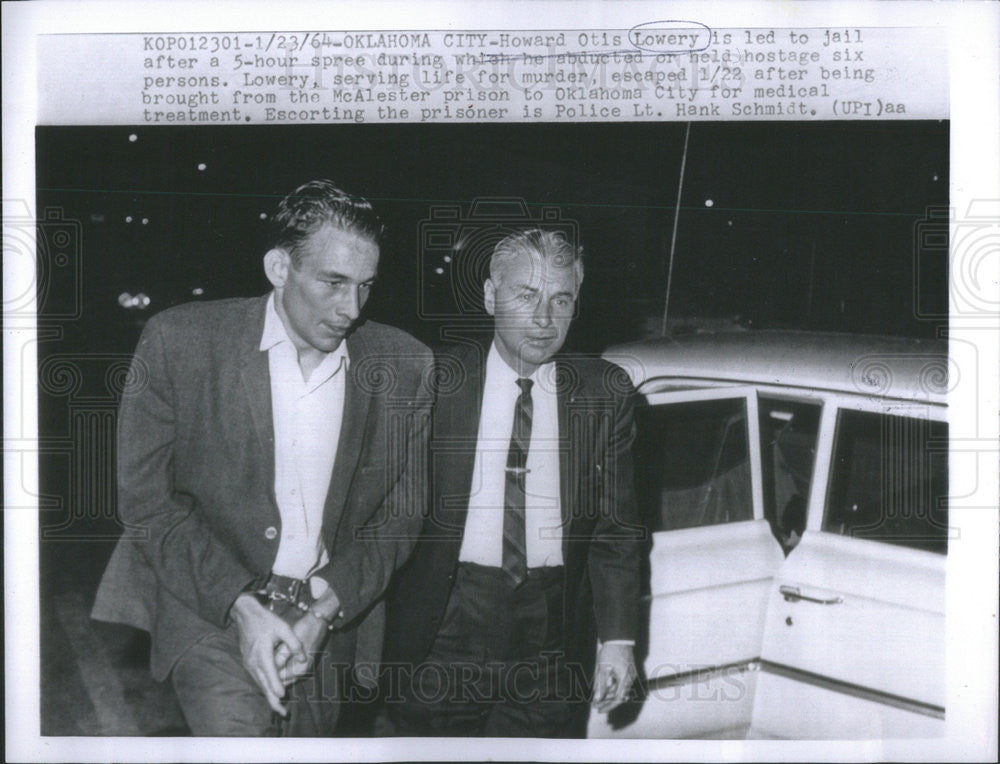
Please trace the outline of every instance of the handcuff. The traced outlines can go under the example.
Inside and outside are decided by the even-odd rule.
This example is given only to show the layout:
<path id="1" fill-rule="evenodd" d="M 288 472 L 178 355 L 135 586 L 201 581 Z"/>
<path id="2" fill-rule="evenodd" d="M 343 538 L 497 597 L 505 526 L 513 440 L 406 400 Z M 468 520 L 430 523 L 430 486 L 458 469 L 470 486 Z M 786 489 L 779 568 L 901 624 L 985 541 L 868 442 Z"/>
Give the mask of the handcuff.
<path id="1" fill-rule="evenodd" d="M 312 602 L 308 602 L 303 598 L 303 594 L 312 599 L 308 589 L 309 581 L 271 574 L 265 582 L 263 587 L 251 592 L 260 604 L 273 612 L 277 603 L 285 603 L 298 610 L 303 614 L 309 614 L 323 623 L 328 631 L 333 631 L 337 620 L 342 617 L 342 610 L 336 613 L 330 618 L 324 616 L 315 609 Z"/>

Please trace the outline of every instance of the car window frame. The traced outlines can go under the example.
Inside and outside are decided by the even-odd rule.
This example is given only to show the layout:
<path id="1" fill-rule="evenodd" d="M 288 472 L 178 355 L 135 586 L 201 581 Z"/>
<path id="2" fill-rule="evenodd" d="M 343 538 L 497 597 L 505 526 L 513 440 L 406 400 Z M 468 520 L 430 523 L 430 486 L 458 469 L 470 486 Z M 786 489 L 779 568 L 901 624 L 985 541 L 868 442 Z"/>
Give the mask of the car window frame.
<path id="1" fill-rule="evenodd" d="M 935 398 L 925 397 L 910 399 L 888 398 L 864 392 L 851 393 L 794 386 L 739 382 L 725 379 L 689 378 L 658 375 L 644 380 L 638 387 L 639 392 L 651 406 L 653 401 L 696 400 L 699 393 L 704 393 L 703 398 L 719 398 L 724 391 L 754 391 L 753 408 L 757 411 L 757 395 L 820 403 L 821 408 L 810 494 L 807 498 L 806 532 L 824 533 L 822 526 L 833 467 L 833 453 L 838 415 L 841 409 L 949 422 L 947 404 Z M 763 480 L 759 435 L 759 422 L 755 422 L 756 439 L 751 435 L 751 468 L 756 457 L 756 470 L 752 470 L 753 477 L 760 486 L 760 495 L 754 494 L 754 516 L 756 520 L 759 500 L 760 519 L 764 517 Z M 898 550 L 930 555 L 936 553 L 865 539 L 852 539 L 859 543 L 875 543 Z"/>
<path id="2" fill-rule="evenodd" d="M 820 533 L 837 536 L 856 544 L 876 544 L 910 554 L 941 556 L 937 553 L 870 539 L 860 539 L 831 533 L 822 529 L 835 466 L 833 459 L 836 444 L 837 426 L 841 411 L 856 411 L 949 423 L 946 405 L 928 400 L 903 401 L 858 395 L 825 395 L 826 401 L 820 419 L 817 443 L 816 464 L 807 512 L 806 532 Z"/>
<path id="3" fill-rule="evenodd" d="M 814 405 L 818 407 L 818 418 L 811 472 L 809 478 L 809 495 L 805 496 L 806 504 L 806 526 L 804 530 L 808 528 L 808 521 L 811 510 L 812 492 L 820 466 L 820 440 L 822 436 L 823 416 L 827 408 L 829 395 L 823 394 L 806 394 L 810 391 L 795 389 L 757 386 L 758 406 L 762 397 L 772 401 L 786 401 L 793 404 L 804 405 Z M 762 487 L 764 482 L 763 443 L 758 444 L 761 450 L 761 479 Z M 778 537 L 777 524 L 777 517 L 775 517 L 774 533 Z M 763 508 L 766 516 L 767 508 L 766 503 Z"/>
<path id="4" fill-rule="evenodd" d="M 759 415 L 756 387 L 747 385 L 704 387 L 692 389 L 653 392 L 639 391 L 649 407 L 712 400 L 735 399 L 743 398 L 746 407 L 749 468 L 751 480 L 751 495 L 753 515 L 750 520 L 734 521 L 722 525 L 734 524 L 738 522 L 754 522 L 764 519 L 763 483 L 760 440 Z M 716 526 L 708 525 L 700 525 L 687 528 L 655 531 L 654 536 L 663 533 L 688 532 Z"/>

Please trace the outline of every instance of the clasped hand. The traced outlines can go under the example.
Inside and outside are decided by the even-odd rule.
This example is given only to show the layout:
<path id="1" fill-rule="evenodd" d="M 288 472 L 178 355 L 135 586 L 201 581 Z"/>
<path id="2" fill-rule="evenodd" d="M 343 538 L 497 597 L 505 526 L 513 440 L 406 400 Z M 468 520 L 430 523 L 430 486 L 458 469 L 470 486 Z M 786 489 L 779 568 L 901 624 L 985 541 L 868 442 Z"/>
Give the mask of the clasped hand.
<path id="1" fill-rule="evenodd" d="M 326 625 L 318 618 L 307 614 L 292 625 L 260 604 L 253 595 L 245 594 L 238 597 L 231 610 L 232 618 L 236 622 L 243 665 L 262 691 L 270 707 L 282 716 L 287 715 L 287 706 L 282 703 L 287 685 L 306 674 L 311 669 L 312 657 L 319 648 L 327 632 Z"/>

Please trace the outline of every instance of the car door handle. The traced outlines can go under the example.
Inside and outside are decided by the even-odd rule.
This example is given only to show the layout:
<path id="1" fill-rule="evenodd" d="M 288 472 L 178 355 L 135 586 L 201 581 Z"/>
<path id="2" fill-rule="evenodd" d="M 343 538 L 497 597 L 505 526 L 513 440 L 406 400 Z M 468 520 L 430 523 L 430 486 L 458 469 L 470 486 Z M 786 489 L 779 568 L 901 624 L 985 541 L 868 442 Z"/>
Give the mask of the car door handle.
<path id="1" fill-rule="evenodd" d="M 825 605 L 834 605 L 843 603 L 843 598 L 839 596 L 825 599 L 813 597 L 801 594 L 799 587 L 781 585 L 778 590 L 787 602 L 792 602 L 805 601 Z"/>

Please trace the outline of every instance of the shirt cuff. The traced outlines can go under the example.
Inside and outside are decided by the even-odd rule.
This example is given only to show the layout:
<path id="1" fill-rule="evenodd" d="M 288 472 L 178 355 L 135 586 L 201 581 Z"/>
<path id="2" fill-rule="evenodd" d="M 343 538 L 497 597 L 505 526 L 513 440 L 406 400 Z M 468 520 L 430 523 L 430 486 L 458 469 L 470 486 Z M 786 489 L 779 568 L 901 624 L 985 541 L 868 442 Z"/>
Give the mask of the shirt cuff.
<path id="1" fill-rule="evenodd" d="M 625 645 L 634 647 L 635 643 L 635 640 L 616 639 L 612 640 L 607 640 L 601 644 L 612 644 Z"/>
<path id="2" fill-rule="evenodd" d="M 311 576 L 309 580 L 311 594 L 314 600 L 320 597 L 330 588 L 326 580 L 319 576 Z"/>
<path id="3" fill-rule="evenodd" d="M 310 592 L 314 601 L 317 600 L 329 591 L 336 597 L 336 591 L 332 589 L 328 582 L 320 576 L 312 576 L 309 578 Z M 343 607 L 338 604 L 338 610 L 327 617 L 317 614 L 317 616 L 327 621 L 331 626 L 339 620 L 343 618 Z M 337 600 L 339 604 L 339 596 Z"/>

